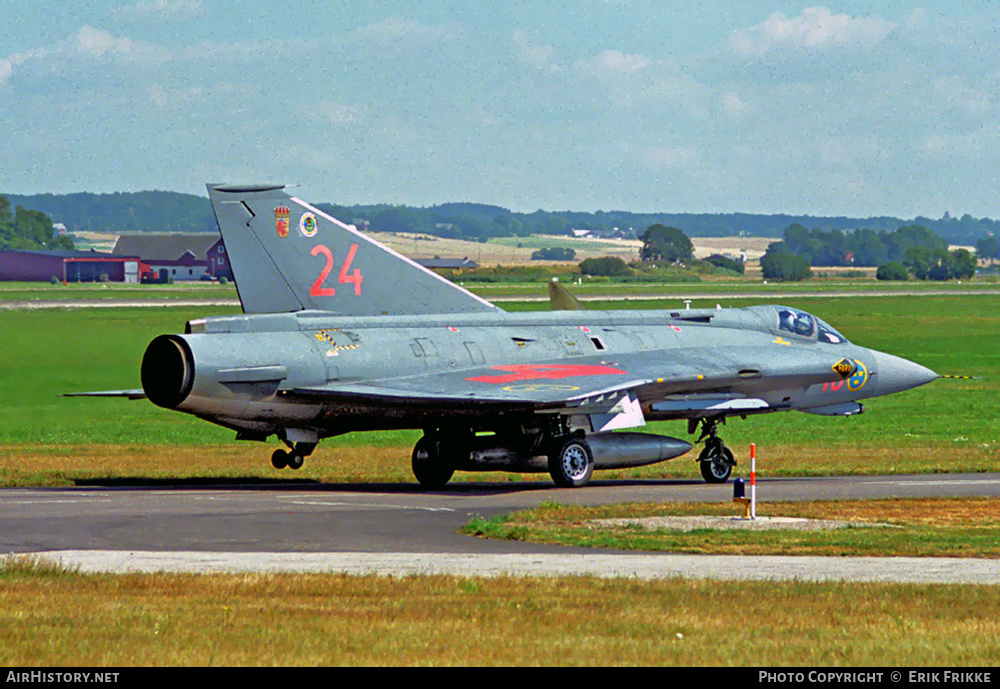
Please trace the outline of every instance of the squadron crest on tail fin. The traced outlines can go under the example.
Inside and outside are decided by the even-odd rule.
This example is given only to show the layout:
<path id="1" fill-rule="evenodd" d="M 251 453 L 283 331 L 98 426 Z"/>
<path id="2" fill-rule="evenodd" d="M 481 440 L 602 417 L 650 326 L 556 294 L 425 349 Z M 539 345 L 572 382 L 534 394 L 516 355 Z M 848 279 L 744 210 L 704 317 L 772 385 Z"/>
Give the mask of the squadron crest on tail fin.
<path id="1" fill-rule="evenodd" d="M 208 184 L 208 191 L 231 265 L 244 313 L 271 313 L 315 309 L 350 316 L 440 314 L 497 311 L 496 307 L 307 203 L 288 194 L 283 185 L 232 185 Z"/>

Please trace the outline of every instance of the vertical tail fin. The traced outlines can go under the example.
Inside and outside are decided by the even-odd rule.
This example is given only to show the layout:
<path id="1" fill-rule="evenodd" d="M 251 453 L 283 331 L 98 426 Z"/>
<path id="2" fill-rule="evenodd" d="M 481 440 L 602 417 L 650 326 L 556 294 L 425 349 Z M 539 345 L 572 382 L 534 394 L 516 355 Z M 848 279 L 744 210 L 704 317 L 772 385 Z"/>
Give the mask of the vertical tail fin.
<path id="1" fill-rule="evenodd" d="M 551 310 L 582 310 L 585 308 L 582 303 L 559 282 L 557 278 L 552 278 L 548 285 Z"/>
<path id="2" fill-rule="evenodd" d="M 352 316 L 460 313 L 495 311 L 496 307 L 330 216 L 285 192 L 283 185 L 207 185 L 208 190 L 245 313 L 270 313 L 314 309 Z"/>

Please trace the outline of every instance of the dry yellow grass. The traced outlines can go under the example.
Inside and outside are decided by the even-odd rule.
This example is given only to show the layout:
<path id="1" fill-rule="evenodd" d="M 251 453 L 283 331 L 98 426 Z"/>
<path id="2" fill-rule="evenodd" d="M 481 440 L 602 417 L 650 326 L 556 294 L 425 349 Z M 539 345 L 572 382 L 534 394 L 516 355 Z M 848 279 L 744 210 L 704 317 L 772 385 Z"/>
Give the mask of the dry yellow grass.
<path id="1" fill-rule="evenodd" d="M 0 446 L 0 484 L 11 486 L 44 485 L 72 485 L 73 481 L 112 479 L 159 480 L 194 478 L 238 479 L 243 478 L 284 480 L 305 479 L 330 482 L 389 483 L 415 483 L 410 468 L 411 446 L 344 444 L 330 443 L 320 446 L 299 472 L 272 469 L 269 458 L 276 444 L 236 443 L 217 445 L 56 445 Z M 997 471 L 996 453 L 978 452 L 962 446 L 865 448 L 850 446 L 826 448 L 779 446 L 759 450 L 758 476 L 762 481 L 773 476 Z M 638 469 L 596 472 L 594 480 L 680 478 L 701 479 L 693 454 L 672 461 Z M 545 474 L 472 473 L 459 471 L 453 481 L 495 481 L 548 480 Z M 748 477 L 749 465 L 743 457 L 733 476 Z"/>
<path id="2" fill-rule="evenodd" d="M 465 531 L 492 538 L 581 546 L 698 554 L 914 557 L 1000 558 L 1000 498 L 971 498 L 888 499 L 775 502 L 760 501 L 757 508 L 757 517 L 793 517 L 854 523 L 853 528 L 809 530 L 789 528 L 762 531 L 716 528 L 708 525 L 696 530 L 680 530 L 654 518 L 674 516 L 738 516 L 743 508 L 727 502 L 695 503 L 672 502 L 592 506 L 545 505 L 491 520 L 472 520 Z"/>
<path id="3" fill-rule="evenodd" d="M 26 567 L 0 568 L 0 663 L 8 666 L 295 665 L 626 665 L 843 666 L 994 665 L 1000 651 L 1000 598 L 991 586 L 874 585 L 607 580 L 584 577 L 472 579 L 446 576 L 393 578 L 332 575 L 100 575 L 33 573 Z"/>
<path id="4" fill-rule="evenodd" d="M 628 262 L 636 260 L 643 242 L 635 240 L 578 239 L 561 236 L 547 236 L 535 235 L 520 242 L 523 246 L 517 247 L 518 240 L 512 238 L 501 243 L 493 242 L 484 243 L 409 233 L 396 234 L 371 232 L 370 237 L 411 258 L 457 258 L 468 257 L 483 266 L 509 265 L 545 265 L 554 263 L 549 261 L 531 261 L 532 252 L 543 246 L 567 246 L 573 248 L 576 254 L 573 265 L 584 259 L 603 256 L 617 256 Z"/>
<path id="5" fill-rule="evenodd" d="M 823 501 L 780 504 L 782 514 L 811 518 L 869 522 L 917 524 L 938 527 L 978 527 L 983 525 L 1000 524 L 1000 498 L 974 498 L 952 499 L 930 498 Z"/>
<path id="6" fill-rule="evenodd" d="M 962 498 L 893 498 L 858 500 L 837 500 L 760 502 L 758 516 L 780 516 L 858 522 L 893 524 L 918 524 L 937 527 L 973 527 L 1000 524 L 1000 498 L 980 497 Z M 724 501 L 709 503 L 646 503 L 615 505 L 596 507 L 561 505 L 557 507 L 544 507 L 524 512 L 527 516 L 545 521 L 584 522 L 597 518 L 616 517 L 642 518 L 659 515 L 712 515 L 735 516 L 742 513 L 741 506 Z"/>

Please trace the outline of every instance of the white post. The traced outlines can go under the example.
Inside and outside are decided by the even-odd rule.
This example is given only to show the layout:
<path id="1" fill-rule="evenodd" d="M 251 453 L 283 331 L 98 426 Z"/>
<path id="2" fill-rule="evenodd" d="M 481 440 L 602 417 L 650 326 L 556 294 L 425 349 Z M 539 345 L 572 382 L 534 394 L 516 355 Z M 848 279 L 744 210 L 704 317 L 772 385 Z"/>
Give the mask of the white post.
<path id="1" fill-rule="evenodd" d="M 751 471 L 750 475 L 751 479 L 751 518 L 752 520 L 756 519 L 756 472 L 755 465 L 756 459 L 755 444 L 751 443 L 750 449 L 751 467 Z"/>

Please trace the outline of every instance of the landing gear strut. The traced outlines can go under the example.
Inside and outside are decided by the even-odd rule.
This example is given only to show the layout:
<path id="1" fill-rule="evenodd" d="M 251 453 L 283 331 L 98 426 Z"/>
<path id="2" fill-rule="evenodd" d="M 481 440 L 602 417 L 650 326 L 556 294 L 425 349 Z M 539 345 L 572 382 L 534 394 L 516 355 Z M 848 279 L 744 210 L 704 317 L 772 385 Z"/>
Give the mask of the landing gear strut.
<path id="1" fill-rule="evenodd" d="M 301 442 L 293 444 L 289 442 L 285 441 L 288 446 L 290 451 L 287 452 L 281 449 L 276 450 L 272 453 L 271 460 L 272 466 L 277 469 L 281 469 L 286 467 L 296 470 L 300 469 L 303 465 L 305 457 L 309 456 L 316 447 L 316 443 L 307 443 Z"/>
<path id="2" fill-rule="evenodd" d="M 723 483 L 727 482 L 736 463 L 733 454 L 724 444 L 721 438 L 717 436 L 717 431 L 716 427 L 720 420 L 724 422 L 724 418 L 710 418 L 702 420 L 702 432 L 696 443 L 705 440 L 705 446 L 698 459 L 702 476 L 709 483 Z M 689 430 L 693 431 L 695 419 L 691 421 Z"/>

